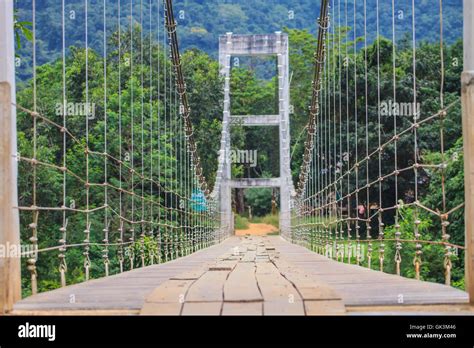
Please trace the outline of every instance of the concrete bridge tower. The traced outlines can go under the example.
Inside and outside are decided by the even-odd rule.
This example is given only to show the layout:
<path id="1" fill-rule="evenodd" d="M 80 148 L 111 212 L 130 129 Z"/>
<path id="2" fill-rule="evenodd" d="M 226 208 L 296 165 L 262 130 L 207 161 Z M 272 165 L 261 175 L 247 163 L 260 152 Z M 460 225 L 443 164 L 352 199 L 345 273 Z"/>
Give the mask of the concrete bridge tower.
<path id="1" fill-rule="evenodd" d="M 289 69 L 288 36 L 278 31 L 273 34 L 257 35 L 236 35 L 229 33 L 219 37 L 219 53 L 220 73 L 225 77 L 224 94 L 223 127 L 223 133 L 221 145 L 221 150 L 225 155 L 225 162 L 222 167 L 220 186 L 220 210 L 222 222 L 222 226 L 232 226 L 231 193 L 231 188 L 277 187 L 280 191 L 280 229 L 282 233 L 288 233 L 290 228 L 290 202 L 293 185 L 290 168 L 289 97 Z M 277 56 L 278 74 L 278 100 L 279 110 L 277 115 L 231 115 L 230 100 L 231 57 L 242 56 L 272 56 Z M 230 139 L 230 134 L 233 124 L 240 124 L 244 126 L 279 126 L 280 171 L 279 177 L 267 179 L 260 178 L 256 179 L 231 179 L 231 164 L 229 159 L 231 146 Z"/>

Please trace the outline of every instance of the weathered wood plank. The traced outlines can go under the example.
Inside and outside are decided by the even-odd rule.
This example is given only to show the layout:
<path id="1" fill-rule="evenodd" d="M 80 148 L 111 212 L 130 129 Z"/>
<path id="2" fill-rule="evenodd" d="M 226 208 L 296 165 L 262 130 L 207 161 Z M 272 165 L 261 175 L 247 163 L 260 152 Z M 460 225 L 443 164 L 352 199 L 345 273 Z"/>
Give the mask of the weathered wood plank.
<path id="1" fill-rule="evenodd" d="M 54 309 L 48 308 L 44 310 L 39 309 L 37 310 L 21 310 L 15 309 L 13 312 L 9 313 L 10 315 L 21 316 L 119 316 L 140 315 L 140 309 L 102 309 L 98 308 L 84 309 L 73 310 L 69 309 Z"/>
<path id="2" fill-rule="evenodd" d="M 298 290 L 283 276 L 273 263 L 258 263 L 256 275 L 259 287 L 264 297 L 264 315 L 304 315 L 305 313 L 303 302 Z"/>
<path id="3" fill-rule="evenodd" d="M 180 314 L 185 315 L 220 315 L 221 313 L 223 302 L 185 302 L 183 305 L 182 313 Z"/>
<path id="4" fill-rule="evenodd" d="M 185 296 L 191 285 L 193 284 L 194 280 L 169 280 L 158 287 L 151 292 L 146 298 L 145 302 L 184 302 Z"/>
<path id="5" fill-rule="evenodd" d="M 232 271 L 238 262 L 238 260 L 220 260 L 215 263 L 209 266 L 209 271 Z"/>
<path id="6" fill-rule="evenodd" d="M 263 315 L 263 302 L 248 302 L 242 303 L 228 302 L 224 302 L 223 306 L 222 315 L 232 316 L 235 315 L 250 315 L 248 316 Z"/>
<path id="7" fill-rule="evenodd" d="M 254 262 L 256 257 L 256 250 L 252 250 L 248 249 L 246 253 L 244 255 L 241 260 L 243 262 Z"/>
<path id="8" fill-rule="evenodd" d="M 297 291 L 290 282 L 285 279 L 274 265 L 270 263 L 258 263 L 256 275 L 258 285 L 265 301 L 278 302 L 282 302 L 284 305 L 301 299 Z"/>
<path id="9" fill-rule="evenodd" d="M 341 300 L 320 300 L 316 301 L 304 301 L 305 310 L 307 315 L 344 315 L 346 312 L 344 304 Z"/>
<path id="10" fill-rule="evenodd" d="M 114 310 L 128 310 L 130 309 L 139 310 L 143 307 L 144 303 L 143 301 L 135 302 L 127 302 L 126 307 L 120 302 L 112 302 L 92 301 L 90 302 L 86 302 L 79 304 L 70 304 L 69 302 L 57 303 L 33 303 L 31 304 L 19 303 L 15 305 L 15 311 L 20 311 L 24 312 L 28 311 L 45 310 L 90 310 L 99 309 L 103 310 L 107 309 Z"/>
<path id="11" fill-rule="evenodd" d="M 185 299 L 186 302 L 223 302 L 223 290 L 224 284 L 228 276 L 229 271 L 208 271 L 201 276 L 189 289 Z"/>
<path id="12" fill-rule="evenodd" d="M 249 302 L 262 301 L 263 299 L 257 285 L 257 281 L 255 275 L 255 264 L 249 263 L 238 263 L 234 269 L 230 274 L 224 285 L 224 299 L 227 303 L 228 301 L 237 302 Z"/>
<path id="13" fill-rule="evenodd" d="M 171 315 L 175 316 L 176 315 L 180 315 L 182 307 L 182 303 L 163 303 L 149 302 L 144 305 L 140 311 L 140 315 Z"/>
<path id="14" fill-rule="evenodd" d="M 263 314 L 266 315 L 305 315 L 304 304 L 303 306 L 303 301 L 299 300 L 291 300 L 287 299 L 285 300 L 281 299 L 276 301 L 265 301 L 263 304 Z"/>
<path id="15" fill-rule="evenodd" d="M 193 280 L 197 279 L 203 275 L 206 271 L 205 269 L 197 269 L 199 270 L 194 270 L 182 273 L 179 274 L 171 277 L 170 280 Z"/>

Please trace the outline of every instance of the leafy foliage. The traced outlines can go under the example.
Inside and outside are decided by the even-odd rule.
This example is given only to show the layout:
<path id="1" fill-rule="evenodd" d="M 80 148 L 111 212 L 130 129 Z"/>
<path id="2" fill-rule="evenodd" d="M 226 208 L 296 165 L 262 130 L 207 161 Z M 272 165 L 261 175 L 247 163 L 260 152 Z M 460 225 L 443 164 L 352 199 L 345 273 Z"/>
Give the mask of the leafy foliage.
<path id="1" fill-rule="evenodd" d="M 213 187 L 220 139 L 223 91 L 218 62 L 211 58 L 216 56 L 217 35 L 230 31 L 241 33 L 270 32 L 284 28 L 290 39 L 291 93 L 291 148 L 293 177 L 297 178 L 303 151 L 304 130 L 310 98 L 315 40 L 313 23 L 318 10 L 312 1 L 256 1 L 240 4 L 220 0 L 176 2 L 176 11 L 184 10 L 184 17 L 177 16 L 182 46 L 189 49 L 182 56 L 194 127 L 204 171 Z M 443 88 L 445 106 L 455 102 L 446 118 L 425 124 L 418 130 L 420 154 L 415 154 L 410 132 L 399 140 L 398 168 L 409 166 L 416 155 L 423 164 L 447 163 L 444 169 L 425 168 L 421 170 L 420 196 L 423 204 L 436 211 L 443 211 L 441 172 L 445 173 L 446 211 L 463 203 L 463 165 L 459 96 L 459 79 L 462 69 L 462 42 L 458 40 L 461 20 L 460 0 L 444 1 L 446 43 L 444 49 L 445 72 L 443 87 L 439 79 L 440 59 L 439 44 L 432 44 L 438 38 L 431 30 L 437 25 L 436 8 L 424 0 L 417 2 L 417 94 L 424 118 L 440 110 L 439 91 Z M 370 88 L 365 101 L 363 58 L 368 57 L 367 78 L 369 86 L 377 85 L 377 43 L 380 48 L 380 100 L 391 100 L 393 93 L 392 77 L 395 72 L 398 100 L 410 102 L 413 98 L 413 58 L 409 40 L 401 34 L 396 49 L 396 70 L 392 70 L 392 42 L 384 37 L 371 38 L 367 51 L 360 47 L 361 38 L 351 42 L 351 28 L 338 28 L 343 41 L 334 49 L 342 54 L 348 49 L 349 73 L 358 79 L 340 87 L 351 101 L 349 108 L 363 115 L 368 102 L 368 135 L 370 144 L 377 144 L 378 89 Z M 131 153 L 130 143 L 120 143 L 117 136 L 120 116 L 125 137 L 129 140 L 132 127 L 136 135 L 142 131 L 131 118 L 141 114 L 141 79 L 143 73 L 145 86 L 150 86 L 150 66 L 163 66 L 159 73 L 155 70 L 151 75 L 165 87 L 165 72 L 171 68 L 164 50 L 155 44 L 151 52 L 144 46 L 143 63 L 136 55 L 130 55 L 130 35 L 123 31 L 120 60 L 117 49 L 117 33 L 112 33 L 107 52 L 107 107 L 109 140 L 108 147 L 111 152 Z M 55 110 L 62 101 L 61 27 L 54 0 L 37 1 L 38 111 L 60 125 L 62 120 Z M 231 83 L 232 115 L 273 114 L 276 108 L 276 79 L 268 76 L 270 61 L 261 80 L 257 69 L 233 68 Z M 258 149 L 258 166 L 235 164 L 232 168 L 232 177 L 278 177 L 279 154 L 275 129 L 247 129 L 235 126 L 232 133 L 232 149 Z M 83 38 L 84 12 L 83 2 L 67 2 L 66 12 L 75 11 L 75 20 L 67 19 L 68 44 L 66 65 L 67 101 L 82 102 L 86 96 L 85 52 Z M 88 52 L 88 96 L 97 106 L 95 119 L 90 122 L 89 148 L 104 152 L 104 89 L 102 49 L 99 30 L 91 35 L 91 48 Z M 34 197 L 30 189 L 36 174 L 38 206 L 61 206 L 63 174 L 48 166 L 39 166 L 35 174 L 26 163 L 20 162 L 20 206 L 30 206 Z M 21 89 L 18 94 L 18 105 L 32 109 L 31 52 L 28 9 L 24 3 L 18 3 L 18 20 L 14 29 L 25 39 L 17 40 L 18 51 L 23 63 L 18 70 Z M 167 161 L 170 165 L 167 172 L 160 173 L 159 181 L 171 186 L 175 184 L 177 162 L 183 158 L 170 146 L 170 140 L 180 135 L 176 131 L 151 139 L 151 146 L 159 150 L 153 158 L 144 158 L 145 169 L 154 161 Z M 62 135 L 47 124 L 37 122 L 36 159 L 46 163 L 62 163 Z M 81 140 L 77 143 L 68 142 L 67 167 L 81 177 L 85 176 L 84 162 L 85 126 L 84 117 L 67 118 L 67 128 Z M 143 106 L 145 118 L 144 137 L 148 139 L 151 124 L 157 125 L 171 101 L 164 102 L 164 95 L 172 92 L 164 87 L 160 92 L 150 87 L 142 91 L 146 97 Z M 442 282 L 444 251 L 439 245 L 423 243 L 421 277 L 426 280 Z M 40 292 L 60 286 L 57 252 L 46 252 L 38 263 Z M 59 212 L 40 213 L 40 248 L 56 245 L 61 236 L 62 217 Z M 359 159 L 365 156 L 365 120 L 361 118 L 356 122 L 352 113 L 345 113 L 351 125 L 342 124 L 342 131 L 348 138 L 350 159 L 355 157 L 356 134 L 358 139 Z M 18 146 L 22 157 L 34 158 L 33 119 L 21 111 L 18 115 Z M 271 211 L 271 191 L 267 189 L 246 191 L 245 199 L 253 208 L 255 215 L 265 215 Z M 82 249 L 72 248 L 67 251 L 68 285 L 84 279 Z M 420 216 L 421 240 L 440 240 L 440 220 L 423 211 Z M 448 231 L 452 243 L 462 245 L 464 238 L 463 208 L 451 213 Z M 85 206 L 84 184 L 73 178 L 67 182 L 66 205 Z M 70 243 L 82 243 L 85 223 L 84 216 L 70 214 L 68 233 Z M 408 203 L 413 201 L 414 177 L 402 174 L 398 180 L 399 198 Z M 412 239 L 414 216 L 412 208 L 404 207 L 401 211 L 401 238 Z M 401 251 L 403 275 L 413 277 L 414 243 L 406 243 Z M 157 246 L 147 238 L 133 243 L 131 249 L 134 263 L 140 264 L 143 247 L 147 256 Z M 463 287 L 463 253 L 460 249 L 459 255 L 453 257 L 453 281 L 456 286 Z M 382 184 L 383 206 L 396 204 L 393 176 Z M 102 21 L 101 4 L 92 0 L 89 22 L 90 28 L 100 28 Z M 101 242 L 104 216 L 100 212 L 92 217 L 92 241 Z M 382 174 L 393 172 L 394 146 L 388 145 L 382 156 Z M 21 241 L 28 243 L 32 213 L 23 213 L 21 217 Z M 91 158 L 91 182 L 104 182 L 100 160 Z M 385 269 L 394 273 L 394 243 L 386 242 Z M 382 142 L 390 139 L 394 131 L 392 118 L 386 116 L 382 121 Z M 90 207 L 98 207 L 104 199 L 103 189 L 94 188 Z M 393 214 L 386 213 L 386 239 L 394 239 Z M 103 275 L 103 263 L 92 263 L 91 277 Z M 408 15 L 404 20 L 396 20 L 400 34 L 412 24 Z M 140 52 L 139 28 L 135 28 L 133 40 L 134 52 Z M 111 167 L 109 180 L 116 187 L 119 183 L 119 172 Z M 409 128 L 412 119 L 400 118 L 398 130 Z M 92 248 L 91 259 L 102 258 L 102 248 Z M 117 239 L 118 222 L 114 221 L 110 227 L 112 239 Z M 369 177 L 378 177 L 378 164 L 369 166 Z M 24 292 L 28 293 L 28 272 L 23 268 Z M 440 153 L 439 136 L 441 129 L 444 134 L 444 153 Z M 360 186 L 365 185 L 365 168 L 360 168 Z M 116 260 L 110 262 L 111 273 L 116 272 L 119 266 Z M 117 11 L 116 4 L 110 4 L 108 11 L 113 16 Z M 124 210 L 129 212 L 132 202 L 125 199 Z M 124 24 L 130 9 L 123 9 L 122 20 Z M 388 25 L 382 24 L 382 35 L 387 36 Z M 236 227 L 245 226 L 246 222 L 237 218 Z M 133 153 L 133 161 L 141 161 L 140 154 Z M 127 63 L 131 58 L 134 68 L 132 74 Z M 368 18 L 369 30 L 374 25 L 375 20 Z M 110 254 L 117 254 L 117 248 L 110 247 Z M 288 11 L 294 11 L 295 17 L 290 20 Z M 389 13 L 385 3 L 380 12 Z M 333 66 L 341 63 L 330 57 Z M 114 22 L 107 30 L 117 30 Z M 351 178 L 350 189 L 356 186 Z M 160 196 L 162 203 L 169 198 Z M 379 246 L 374 240 L 374 251 Z M 139 10 L 135 1 L 134 12 Z M 144 13 L 148 5 L 144 1 Z"/>
<path id="2" fill-rule="evenodd" d="M 88 71 L 86 80 L 86 52 L 83 48 L 71 47 L 65 63 L 66 101 L 63 101 L 63 65 L 61 60 L 38 66 L 36 83 L 37 111 L 51 122 L 37 118 L 35 132 L 34 118 L 26 112 L 18 112 L 18 151 L 23 158 L 33 158 L 46 165 L 37 165 L 34 171 L 30 162 L 19 161 L 19 206 L 58 207 L 64 205 L 72 209 L 85 209 L 87 199 L 84 180 L 88 174 L 90 183 L 98 184 L 90 186 L 89 209 L 103 207 L 105 197 L 104 189 L 100 184 L 107 181 L 114 187 L 122 187 L 137 194 L 136 199 L 112 189 L 108 193 L 108 205 L 117 210 L 121 199 L 122 212 L 131 220 L 140 221 L 142 212 L 145 219 L 166 219 L 174 224 L 189 224 L 188 218 L 166 208 L 177 207 L 179 199 L 168 191 L 183 189 L 177 179 L 190 181 L 191 172 L 185 164 L 186 152 L 179 140 L 184 138 L 179 117 L 170 118 L 170 110 L 177 106 L 170 96 L 174 90 L 164 73 L 172 68 L 165 52 L 158 44 L 143 45 L 143 58 L 136 52 L 141 52 L 140 27 L 135 27 L 133 33 L 134 54 L 130 55 L 130 31 L 122 32 L 122 55 L 118 57 L 117 34 L 110 38 L 107 60 L 107 90 L 104 89 L 104 59 L 91 49 L 87 53 Z M 206 151 L 217 146 L 210 136 L 220 137 L 220 122 L 216 113 L 220 108 L 221 80 L 216 69 L 217 64 L 202 52 L 188 51 L 183 58 L 188 72 L 190 98 L 196 108 L 193 112 L 197 140 L 203 153 L 203 162 L 208 173 L 214 173 L 217 166 L 215 152 Z M 125 241 L 131 241 L 131 247 L 124 250 L 112 244 L 105 252 L 103 244 L 105 215 L 103 208 L 89 214 L 91 248 L 89 252 L 92 262 L 90 272 L 92 278 L 103 276 L 105 264 L 104 252 L 108 257 L 110 274 L 119 272 L 118 255 L 122 252 L 126 259 L 125 270 L 132 266 L 129 260 L 138 265 L 142 263 L 149 264 L 152 251 L 166 253 L 166 249 L 159 251 L 147 235 L 138 239 L 142 227 L 136 227 L 137 238 L 133 239 L 132 226 L 125 223 Z M 63 225 L 62 211 L 40 211 L 38 225 L 39 250 L 58 245 L 63 237 L 60 229 Z M 39 292 L 60 286 L 58 250 L 41 252 L 37 264 Z M 66 283 L 72 284 L 85 279 L 83 246 L 69 248 L 65 251 L 67 268 Z M 81 245 L 85 241 L 86 214 L 67 212 L 67 245 Z M 86 99 L 95 106 L 95 114 L 72 113 L 65 116 L 65 125 L 74 138 L 68 135 L 65 142 L 59 125 L 63 125 L 62 103 L 81 105 Z M 17 104 L 33 111 L 33 81 L 29 81 L 17 94 Z M 29 226 L 35 216 L 32 212 L 24 211 L 21 215 L 21 239 L 24 244 L 30 244 L 31 230 Z M 167 240 L 182 241 L 186 230 L 159 226 L 165 246 Z M 114 244 L 120 237 L 120 219 L 109 211 L 109 241 Z M 143 192 L 140 178 L 124 167 L 132 164 L 146 178 L 151 177 L 163 187 L 147 182 Z M 106 165 L 102 155 L 105 151 L 112 156 L 122 155 L 122 169 L 110 158 Z M 25 296 L 29 293 L 29 275 L 24 262 L 22 271 Z M 63 191 L 63 174 L 56 166 L 62 166 L 63 160 L 69 172 L 75 174 L 66 176 L 66 191 Z M 93 151 L 89 156 L 89 171 L 86 175 L 86 147 Z M 139 197 L 142 193 L 148 201 L 142 209 Z M 150 200 L 161 203 L 161 207 L 148 204 Z M 105 129 L 105 113 L 107 113 L 107 133 Z M 105 165 L 109 174 L 105 178 Z M 132 131 L 136 137 L 132 143 Z"/>
<path id="3" fill-rule="evenodd" d="M 308 29 L 312 34 L 316 33 L 317 27 L 315 21 L 320 12 L 319 3 L 311 0 L 263 0 L 243 1 L 213 0 L 175 0 L 174 6 L 180 40 L 183 48 L 198 48 L 217 58 L 218 36 L 230 32 L 241 34 L 254 33 L 270 33 L 281 30 L 285 27 L 292 29 Z M 56 0 L 43 0 L 36 3 L 37 19 L 38 60 L 40 64 L 57 59 L 61 51 L 61 8 Z M 417 37 L 419 41 L 429 40 L 436 41 L 439 37 L 439 31 L 432 28 L 439 28 L 439 7 L 433 5 L 433 0 L 421 0 L 415 2 L 417 29 Z M 84 46 L 85 13 L 84 1 L 80 0 L 66 1 L 65 10 L 67 45 Z M 444 30 L 446 42 L 451 43 L 462 36 L 462 0 L 443 0 Z M 89 28 L 97 28 L 97 33 L 90 32 L 89 42 L 94 50 L 102 52 L 102 18 L 103 8 L 102 1 L 91 0 L 89 4 L 88 20 Z M 396 1 L 396 17 L 397 35 L 403 37 L 404 33 L 411 30 L 411 1 Z M 390 38 L 391 16 L 391 1 L 380 1 L 380 26 L 382 35 Z M 109 1 L 107 5 L 107 14 L 109 18 L 109 33 L 117 30 L 118 3 Z M 20 55 L 24 61 L 20 74 L 23 81 L 31 72 L 30 44 L 25 46 Z M 20 21 L 31 21 L 31 2 L 15 1 Z M 121 20 L 124 27 L 128 24 L 130 15 L 130 2 L 122 0 L 121 13 Z M 375 33 L 376 17 L 375 11 L 367 11 L 368 33 Z M 155 21 L 162 21 L 162 10 L 158 14 L 158 6 L 162 3 L 153 1 L 152 6 Z M 140 14 L 141 1 L 132 1 L 133 14 Z M 142 7 L 145 14 L 149 13 L 149 1 L 142 1 Z M 357 13 L 363 13 L 363 1 L 356 1 Z M 347 7 L 351 18 L 354 0 L 347 0 Z M 367 7 L 375 6 L 375 0 L 368 0 Z M 371 35 L 370 40 L 376 39 Z M 145 16 L 144 23 L 148 20 Z"/>
<path id="4" fill-rule="evenodd" d="M 252 214 L 256 216 L 264 216 L 271 212 L 271 207 L 272 189 L 268 188 L 256 188 L 252 189 L 245 190 L 245 197 L 246 203 L 250 206 L 252 210 Z"/>

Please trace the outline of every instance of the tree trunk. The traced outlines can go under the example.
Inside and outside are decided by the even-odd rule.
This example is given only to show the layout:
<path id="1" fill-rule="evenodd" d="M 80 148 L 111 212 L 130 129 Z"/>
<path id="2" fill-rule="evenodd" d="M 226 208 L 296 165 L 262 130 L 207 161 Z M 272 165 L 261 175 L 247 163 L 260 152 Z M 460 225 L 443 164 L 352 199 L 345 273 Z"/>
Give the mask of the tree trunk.
<path id="1" fill-rule="evenodd" d="M 236 188 L 235 191 L 235 203 L 236 211 L 237 213 L 242 215 L 245 211 L 244 200 L 244 189 L 240 188 Z"/>

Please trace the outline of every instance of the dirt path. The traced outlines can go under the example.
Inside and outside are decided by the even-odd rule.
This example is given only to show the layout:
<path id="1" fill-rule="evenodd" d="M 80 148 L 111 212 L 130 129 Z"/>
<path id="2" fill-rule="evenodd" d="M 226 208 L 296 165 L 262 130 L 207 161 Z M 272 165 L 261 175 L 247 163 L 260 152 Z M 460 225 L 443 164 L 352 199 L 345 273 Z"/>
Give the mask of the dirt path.
<path id="1" fill-rule="evenodd" d="M 278 230 L 279 229 L 274 226 L 269 224 L 261 223 L 249 223 L 249 225 L 248 229 L 236 229 L 235 231 L 235 235 L 237 236 L 250 235 L 256 236 L 267 235 L 267 234 L 277 232 Z"/>

